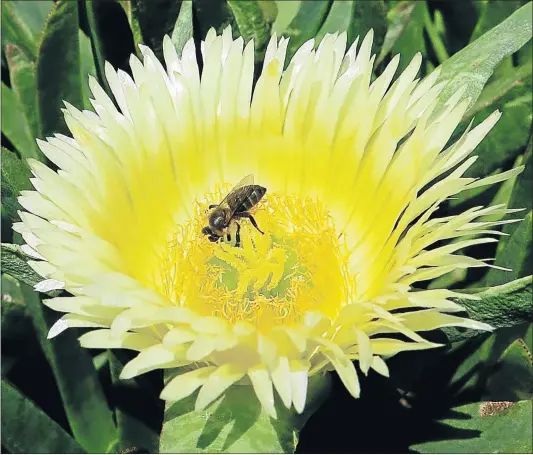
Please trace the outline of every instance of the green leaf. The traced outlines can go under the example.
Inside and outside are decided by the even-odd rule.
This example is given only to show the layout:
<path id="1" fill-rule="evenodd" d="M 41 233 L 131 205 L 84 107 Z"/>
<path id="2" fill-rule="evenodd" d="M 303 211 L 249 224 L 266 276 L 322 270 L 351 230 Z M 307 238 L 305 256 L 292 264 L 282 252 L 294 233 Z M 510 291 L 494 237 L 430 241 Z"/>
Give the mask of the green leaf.
<path id="1" fill-rule="evenodd" d="M 358 0 L 347 1 L 341 0 L 337 0 L 332 3 L 327 15 L 315 38 L 318 44 L 326 33 L 331 33 L 347 31 L 348 38 L 346 46 L 350 46 L 358 36 L 362 39 L 370 29 L 374 30 L 373 52 L 377 52 L 383 42 L 386 32 L 387 25 L 384 2 L 378 1 L 370 2 Z"/>
<path id="2" fill-rule="evenodd" d="M 6 381 L 2 380 L 2 417 L 1 421 L 2 437 L 2 446 L 6 448 L 12 453 L 85 453 L 82 447 L 66 432 L 62 428 L 31 401 L 22 395 Z"/>
<path id="3" fill-rule="evenodd" d="M 482 12 L 471 37 L 470 41 L 473 42 L 485 33 L 500 23 L 527 2 L 522 0 L 491 0 L 490 2 L 486 2 Z"/>
<path id="4" fill-rule="evenodd" d="M 287 28 L 296 15 L 299 9 L 301 4 L 301 0 L 280 0 L 276 1 L 277 9 L 277 15 L 275 20 L 272 26 L 272 31 L 278 34 L 278 37 Z"/>
<path id="5" fill-rule="evenodd" d="M 43 32 L 41 44 L 38 50 L 37 67 L 37 84 L 39 100 L 39 107 L 42 124 L 42 136 L 50 136 L 54 133 L 68 133 L 62 113 L 63 101 L 67 101 L 78 108 L 83 108 L 83 97 L 81 73 L 81 61 L 78 28 L 78 11 L 77 2 L 65 0 L 60 0 L 55 3 L 51 13 L 48 17 Z"/>
<path id="6" fill-rule="evenodd" d="M 455 1 L 440 2 L 436 3 L 432 2 L 427 2 L 435 8 L 433 15 L 440 23 L 438 27 L 443 35 L 446 47 L 451 56 L 460 50 L 468 44 L 473 31 L 477 23 L 479 15 L 479 11 L 481 2 L 478 0 L 453 0 Z"/>
<path id="7" fill-rule="evenodd" d="M 377 60 L 380 64 L 388 53 L 392 55 L 401 54 L 398 70 L 399 72 L 404 70 L 415 55 L 419 52 L 427 59 L 427 52 L 424 34 L 424 19 L 427 9 L 427 5 L 423 2 L 414 1 L 410 2 L 400 3 L 388 13 L 388 20 L 390 23 L 380 54 Z M 423 65 L 427 65 L 428 60 L 424 59 Z"/>
<path id="8" fill-rule="evenodd" d="M 195 25 L 198 24 L 198 37 L 203 40 L 211 26 L 215 29 L 218 34 L 221 34 L 228 25 L 232 25 L 233 37 L 235 38 L 239 36 L 238 27 L 230 7 L 225 0 L 193 0 L 193 6 L 195 21 Z"/>
<path id="9" fill-rule="evenodd" d="M 20 287 L 20 283 L 15 279 L 4 273 L 2 273 L 1 278 L 1 291 L 2 313 L 2 322 L 4 319 L 4 312 L 3 314 L 4 305 L 17 307 L 24 308 L 24 302 L 21 291 Z"/>
<path id="10" fill-rule="evenodd" d="M 34 60 L 37 55 L 37 47 L 41 30 L 44 24 L 46 17 L 54 4 L 51 0 L 21 0 L 17 1 L 2 1 L 1 5 L 2 15 L 2 49 L 8 43 L 17 44 L 30 59 Z"/>
<path id="11" fill-rule="evenodd" d="M 427 5 L 424 2 L 424 14 L 423 16 L 424 26 L 427 33 L 432 46 L 436 57 L 439 63 L 446 61 L 449 57 L 447 50 L 438 32 L 438 27 L 433 21 L 430 15 Z"/>
<path id="12" fill-rule="evenodd" d="M 95 77 L 97 76 L 95 62 L 92 50 L 90 39 L 80 30 L 78 34 L 79 35 L 80 55 L 80 71 L 81 79 L 82 101 L 82 107 L 86 109 L 92 109 L 92 105 L 90 102 L 91 92 L 89 86 L 89 75 Z"/>
<path id="13" fill-rule="evenodd" d="M 113 450 L 117 442 L 117 432 L 102 387 L 88 351 L 81 348 L 77 339 L 80 333 L 75 329 L 68 329 L 51 340 L 47 339 L 48 333 L 52 325 L 58 318 L 58 314 L 44 306 L 41 302 L 38 294 L 24 284 L 22 290 L 25 301 L 32 316 L 34 325 L 43 351 L 52 369 L 62 400 L 70 427 L 76 440 L 87 452 L 105 453 Z"/>
<path id="14" fill-rule="evenodd" d="M 533 392 L 533 384 L 531 379 L 533 375 L 533 357 L 524 340 L 517 339 L 507 347 L 501 356 L 498 362 L 498 368 L 494 374 L 489 378 L 488 385 L 488 395 L 495 401 L 518 401 L 532 398 Z"/>
<path id="15" fill-rule="evenodd" d="M 90 46 L 92 50 L 91 54 L 94 55 L 95 72 L 99 82 L 109 96 L 111 95 L 111 91 L 105 75 L 105 60 L 102 40 L 100 34 L 99 26 L 95 10 L 94 0 L 86 0 L 84 3 L 84 9 L 89 28 Z M 82 44 L 82 56 L 87 52 L 84 48 L 82 42 L 79 43 Z M 84 60 L 82 57 L 82 65 Z M 85 62 L 89 59 L 85 58 Z M 128 0 L 128 5 L 131 5 Z"/>
<path id="16" fill-rule="evenodd" d="M 531 196 L 533 192 L 533 133 L 529 139 L 527 148 L 523 158 L 523 162 L 525 166 L 524 171 L 519 175 L 518 175 L 510 198 L 509 205 L 510 208 L 520 208 L 525 209 L 532 208 L 532 203 Z M 511 234 L 517 228 L 512 225 L 509 225 L 504 228 L 504 233 Z"/>
<path id="17" fill-rule="evenodd" d="M 532 294 L 532 275 L 499 286 L 495 286 L 474 294 L 482 300 L 457 299 L 457 303 L 465 307 L 469 316 L 473 319 L 487 323 L 495 327 L 509 327 L 520 323 L 533 321 L 533 308 L 531 304 Z M 445 329 L 445 332 L 449 341 L 457 341 L 462 339 L 466 339 L 479 333 L 470 329 L 465 330 L 452 328 Z"/>
<path id="18" fill-rule="evenodd" d="M 491 173 L 524 150 L 529 137 L 530 126 L 533 118 L 532 111 L 532 99 L 531 85 L 532 69 L 531 65 L 524 65 L 488 84 L 484 89 L 478 100 L 465 116 L 465 120 L 457 129 L 452 140 L 457 140 L 470 122 L 470 118 L 474 117 L 474 128 L 496 110 L 502 111 L 502 116 L 486 137 L 475 149 L 475 154 L 480 157 L 468 170 L 468 176 L 479 177 L 485 177 Z"/>
<path id="19" fill-rule="evenodd" d="M 135 3 L 131 0 L 117 0 L 120 5 L 123 9 L 126 14 L 127 19 L 130 26 L 134 43 L 135 53 L 139 52 L 138 49 L 138 44 L 143 44 L 142 32 L 140 26 L 137 13 L 137 8 Z"/>
<path id="20" fill-rule="evenodd" d="M 28 147 L 20 150 L 23 157 L 28 158 L 34 158 L 43 161 L 45 158 L 39 150 L 33 138 L 40 137 L 40 123 L 36 84 L 36 72 L 35 63 L 29 60 L 20 47 L 12 44 L 8 44 L 5 49 L 5 53 L 10 75 L 11 88 L 17 97 L 26 120 L 32 139 L 32 148 Z"/>
<path id="21" fill-rule="evenodd" d="M 530 323 L 523 323 L 508 327 L 499 328 L 492 333 L 485 333 L 477 337 L 455 343 L 453 343 L 449 351 L 448 356 L 452 361 L 449 377 L 449 387 L 455 398 L 454 403 L 461 404 L 468 402 L 487 400 L 493 401 L 516 396 L 517 392 L 522 392 L 526 389 L 515 389 L 516 384 L 508 380 L 504 388 L 496 389 L 497 381 L 489 387 L 492 381 L 499 375 L 507 376 L 516 374 L 513 363 L 508 361 L 506 352 L 516 341 L 525 339 Z"/>
<path id="22" fill-rule="evenodd" d="M 262 61 L 268 43 L 270 38 L 270 25 L 264 15 L 263 10 L 260 6 L 261 2 L 255 0 L 243 2 L 239 0 L 228 0 L 228 4 L 232 11 L 239 29 L 240 33 L 246 41 L 254 40 L 256 61 Z"/>
<path id="23" fill-rule="evenodd" d="M 27 308 L 24 303 L 20 283 L 15 279 L 8 275 L 3 273 L 1 277 L 1 341 L 2 345 L 1 368 L 2 378 L 8 377 L 13 367 L 19 362 L 26 362 L 28 358 L 39 349 L 34 340 L 34 330 L 31 317 Z"/>
<path id="24" fill-rule="evenodd" d="M 365 0 L 355 0 L 355 16 L 348 34 L 349 41 L 353 41 L 358 35 L 362 40 L 371 28 L 374 32 L 374 37 L 372 47 L 372 53 L 378 55 L 384 39 L 387 29 L 386 8 L 384 0 L 367 1 Z"/>
<path id="25" fill-rule="evenodd" d="M 139 25 L 142 38 L 142 42 L 151 48 L 157 57 L 161 60 L 163 59 L 162 44 L 164 35 L 172 33 L 174 27 L 180 10 L 180 2 L 173 0 L 131 0 L 130 15 L 134 17 L 132 27 L 134 31 L 134 38 L 137 45 L 140 38 L 139 34 L 135 32 L 134 26 L 136 21 Z"/>
<path id="26" fill-rule="evenodd" d="M 31 132 L 24 113 L 24 109 L 15 93 L 2 82 L 1 94 L 2 102 L 1 108 L 2 118 L 2 132 L 19 152 L 23 156 L 28 157 L 37 155 L 37 146 Z"/>
<path id="27" fill-rule="evenodd" d="M 276 19 L 278 15 L 278 8 L 276 0 L 261 0 L 257 2 L 262 11 L 263 16 L 266 22 L 271 26 Z"/>
<path id="28" fill-rule="evenodd" d="M 507 402 L 486 402 L 469 404 L 452 409 L 453 416 L 443 418 L 440 422 L 444 436 L 442 440 L 424 442 L 412 445 L 411 449 L 423 453 L 531 453 L 532 448 L 531 429 L 532 401 L 528 400 L 515 403 Z"/>
<path id="29" fill-rule="evenodd" d="M 310 399 L 306 406 L 304 414 L 300 415 L 288 410 L 282 405 L 276 405 L 277 420 L 271 419 L 262 409 L 251 386 L 243 385 L 235 385 L 229 388 L 224 395 L 202 412 L 194 411 L 195 395 L 191 396 L 175 403 L 167 405 L 160 444 L 160 453 L 182 453 L 187 452 L 210 453 L 292 453 L 296 450 L 299 432 L 307 420 L 326 397 L 330 387 L 330 375 L 316 375 L 310 378 L 308 395 Z"/>
<path id="30" fill-rule="evenodd" d="M 188 40 L 193 37 L 193 20 L 192 1 L 183 0 L 181 5 L 178 17 L 171 36 L 172 41 L 177 51 L 179 57 L 181 57 L 182 51 Z"/>
<path id="31" fill-rule="evenodd" d="M 503 22 L 457 53 L 441 65 L 441 73 L 438 82 L 448 82 L 440 97 L 442 105 L 461 87 L 465 85 L 466 90 L 462 98 L 470 98 L 470 106 L 475 103 L 488 79 L 489 79 L 498 63 L 518 50 L 531 39 L 532 29 L 532 6 L 531 2 L 521 8 Z"/>
<path id="32" fill-rule="evenodd" d="M 1 246 L 1 264 L 2 272 L 7 274 L 16 279 L 33 287 L 44 279 L 39 275 L 27 264 L 27 260 L 32 260 L 32 258 L 28 256 L 22 251 L 20 246 L 12 244 L 2 243 Z"/>
<path id="33" fill-rule="evenodd" d="M 327 0 L 319 0 L 310 2 L 302 2 L 295 16 L 290 23 L 285 29 L 279 30 L 282 35 L 290 38 L 287 51 L 287 61 L 291 58 L 299 47 L 308 40 L 314 37 L 320 28 L 329 10 L 331 1 Z"/>
<path id="34" fill-rule="evenodd" d="M 10 220 L 18 220 L 17 210 L 21 209 L 17 199 L 19 192 L 23 190 L 27 190 L 31 188 L 30 180 L 31 174 L 29 167 L 18 158 L 16 154 L 2 147 L 1 152 L 1 187 L 2 215 L 7 217 Z"/>
<path id="35" fill-rule="evenodd" d="M 389 53 L 399 53 L 397 52 L 392 52 L 394 46 L 399 44 L 400 39 L 411 30 L 415 27 L 420 31 L 413 36 L 422 36 L 422 26 L 420 20 L 414 20 L 414 14 L 415 10 L 420 9 L 421 2 L 410 1 L 406 1 L 396 5 L 388 11 L 387 16 L 388 26 L 380 52 L 376 62 L 379 65 Z M 423 48 L 423 40 L 415 40 L 416 42 L 412 40 L 406 40 L 407 45 L 413 47 L 412 57 L 417 52 L 422 52 Z M 407 51 L 402 52 L 402 60 L 404 55 Z"/>
<path id="36" fill-rule="evenodd" d="M 343 1 L 335 0 L 332 4 L 325 20 L 320 29 L 317 33 L 315 39 L 318 44 L 327 33 L 331 33 L 348 31 L 352 34 L 353 30 L 349 30 L 354 18 L 355 10 L 355 0 Z M 347 46 L 351 44 L 356 37 L 350 37 Z"/>
<path id="37" fill-rule="evenodd" d="M 157 395 L 153 396 L 150 389 L 145 385 L 144 389 L 141 385 L 143 378 L 134 378 L 127 380 L 123 380 L 119 378 L 121 372 L 125 364 L 120 357 L 120 353 L 107 352 L 110 363 L 110 370 L 113 383 L 113 391 L 115 414 L 119 439 L 118 449 L 122 451 L 128 451 L 134 448 L 138 451 L 145 451 L 148 453 L 157 453 L 159 444 L 159 434 L 142 420 L 137 416 L 144 416 L 153 417 L 147 410 L 154 407 L 154 403 L 160 401 Z M 132 412 L 133 408 L 136 417 Z M 147 403 L 147 399 L 152 401 Z"/>
<path id="38" fill-rule="evenodd" d="M 14 344 L 24 344 L 27 340 L 28 335 L 33 329 L 31 321 L 31 317 L 25 305 L 19 282 L 15 279 L 3 273 L 1 277 L 1 334 L 3 347 L 2 356 L 6 355 L 10 349 Z M 5 375 L 5 370 L 1 373 Z"/>
<path id="39" fill-rule="evenodd" d="M 495 263 L 496 265 L 510 269 L 512 271 L 507 271 L 495 269 L 491 269 L 486 276 L 484 282 L 488 286 L 500 285 L 512 280 L 522 277 L 530 273 L 533 268 L 533 261 L 531 245 L 532 231 L 532 210 L 526 216 L 517 226 L 509 238 L 505 239 L 505 243 L 498 247 Z"/>

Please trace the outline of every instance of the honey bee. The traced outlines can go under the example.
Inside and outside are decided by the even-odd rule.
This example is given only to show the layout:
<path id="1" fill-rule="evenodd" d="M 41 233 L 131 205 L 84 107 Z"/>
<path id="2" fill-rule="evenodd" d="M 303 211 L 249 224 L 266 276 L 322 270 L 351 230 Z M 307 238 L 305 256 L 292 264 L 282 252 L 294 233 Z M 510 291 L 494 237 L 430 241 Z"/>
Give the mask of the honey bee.
<path id="1" fill-rule="evenodd" d="M 258 185 L 255 185 L 253 175 L 248 175 L 241 180 L 224 198 L 219 204 L 213 204 L 209 206 L 210 212 L 208 216 L 208 225 L 202 229 L 202 234 L 207 235 L 210 242 L 216 242 L 226 233 L 228 240 L 231 241 L 231 236 L 227 229 L 233 221 L 237 227 L 235 234 L 236 240 L 235 246 L 240 246 L 240 225 L 236 220 L 244 218 L 249 219 L 253 226 L 262 234 L 265 234 L 258 226 L 253 216 L 249 212 L 263 197 L 266 192 L 266 188 Z"/>

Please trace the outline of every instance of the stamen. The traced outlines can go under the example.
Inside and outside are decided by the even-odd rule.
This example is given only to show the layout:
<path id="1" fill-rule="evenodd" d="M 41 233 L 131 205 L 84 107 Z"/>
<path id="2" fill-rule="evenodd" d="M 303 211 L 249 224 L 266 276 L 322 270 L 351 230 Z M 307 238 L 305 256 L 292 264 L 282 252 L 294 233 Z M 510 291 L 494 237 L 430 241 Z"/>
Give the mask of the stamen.
<path id="1" fill-rule="evenodd" d="M 317 310 L 331 317 L 335 317 L 346 302 L 348 289 L 353 288 L 354 284 L 348 282 L 347 255 L 342 242 L 335 230 L 334 221 L 319 202 L 308 199 L 303 200 L 293 197 L 270 194 L 255 207 L 253 214 L 264 235 L 257 231 L 247 219 L 239 220 L 241 244 L 235 247 L 235 234 L 231 232 L 232 243 L 224 239 L 214 243 L 200 232 L 206 224 L 206 212 L 208 205 L 219 198 L 223 191 L 219 186 L 213 194 L 209 194 L 206 202 L 198 202 L 195 216 L 189 223 L 176 227 L 161 263 L 159 274 L 160 292 L 168 297 L 175 305 L 188 307 L 201 314 L 220 316 L 231 322 L 248 321 L 259 327 L 268 328 L 276 325 L 297 322 L 305 311 Z"/>

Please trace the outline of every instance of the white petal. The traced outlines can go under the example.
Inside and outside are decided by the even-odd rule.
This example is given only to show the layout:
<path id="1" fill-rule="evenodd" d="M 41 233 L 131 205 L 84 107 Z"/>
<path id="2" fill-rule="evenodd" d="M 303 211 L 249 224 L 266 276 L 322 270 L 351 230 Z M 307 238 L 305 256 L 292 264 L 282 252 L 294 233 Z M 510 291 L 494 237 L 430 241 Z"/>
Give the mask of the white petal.
<path id="1" fill-rule="evenodd" d="M 201 386 L 206 383 L 210 376 L 217 368 L 213 366 L 200 368 L 177 376 L 169 381 L 160 394 L 160 398 L 166 401 L 172 401 L 170 402 L 178 401 L 190 395 Z"/>
<path id="2" fill-rule="evenodd" d="M 259 365 L 248 370 L 248 375 L 252 383 L 255 392 L 262 406 L 269 416 L 275 419 L 278 417 L 274 405 L 274 398 L 272 382 L 266 368 L 262 365 Z"/>
<path id="3" fill-rule="evenodd" d="M 204 409 L 206 407 L 215 400 L 228 388 L 243 377 L 246 372 L 246 370 L 236 365 L 226 364 L 221 366 L 211 374 L 209 378 L 202 387 L 198 395 L 195 406 L 196 411 Z"/>

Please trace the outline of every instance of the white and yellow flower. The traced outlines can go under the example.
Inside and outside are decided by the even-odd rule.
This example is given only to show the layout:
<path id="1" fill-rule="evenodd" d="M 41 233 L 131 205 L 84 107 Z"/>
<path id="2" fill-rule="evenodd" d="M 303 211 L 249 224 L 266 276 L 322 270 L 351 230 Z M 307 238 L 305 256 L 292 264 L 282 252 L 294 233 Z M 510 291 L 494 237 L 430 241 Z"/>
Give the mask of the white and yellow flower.
<path id="1" fill-rule="evenodd" d="M 64 115 L 73 138 L 60 135 L 38 142 L 42 152 L 60 169 L 56 172 L 36 161 L 31 161 L 35 191 L 24 191 L 18 199 L 26 211 L 14 228 L 23 235 L 33 269 L 45 278 L 36 290 L 66 289 L 72 296 L 44 300 L 48 307 L 66 313 L 50 330 L 50 338 L 70 327 L 92 328 L 79 339 L 86 348 L 129 348 L 140 353 L 123 368 L 123 379 L 155 369 L 189 366 L 165 385 L 161 398 L 176 401 L 199 390 L 195 407 L 202 410 L 234 383 L 251 383 L 263 408 L 274 417 L 274 388 L 285 406 L 303 412 L 309 375 L 335 369 L 354 398 L 360 393 L 354 359 L 365 376 L 371 369 L 388 376 L 385 359 L 401 351 L 436 347 L 417 333 L 447 326 L 491 329 L 485 324 L 449 314 L 463 309 L 450 299 L 460 294 L 446 289 L 416 290 L 412 284 L 432 279 L 459 268 L 486 266 L 485 262 L 454 253 L 470 245 L 495 241 L 494 222 L 479 221 L 481 216 L 508 213 L 503 206 L 473 208 L 450 218 L 431 217 L 446 199 L 466 189 L 496 183 L 516 174 L 520 169 L 479 180 L 462 176 L 477 157 L 467 157 L 501 116 L 496 112 L 449 147 L 442 150 L 468 107 L 459 91 L 437 112 L 437 98 L 442 89 L 436 71 L 420 82 L 416 77 L 422 58 L 418 54 L 393 84 L 399 56 L 371 83 L 373 60 L 371 56 L 372 32 L 345 52 L 346 33 L 326 36 L 315 51 L 312 39 L 301 47 L 284 70 L 287 39 L 271 38 L 260 77 L 254 86 L 254 47 L 240 38 L 233 41 L 229 27 L 220 37 L 211 30 L 202 44 L 203 70 L 199 70 L 193 40 L 188 42 L 179 58 L 168 36 L 164 42 L 165 69 L 149 48 L 142 46 L 143 62 L 131 56 L 132 77 L 107 65 L 106 76 L 119 109 L 93 78 L 90 82 L 95 112 L 79 111 L 68 103 Z M 249 173 L 269 191 L 253 213 L 264 235 L 242 221 L 242 246 L 227 242 L 211 243 L 202 233 L 208 204 L 219 202 L 233 185 Z M 441 246 L 441 240 L 464 238 Z"/>

